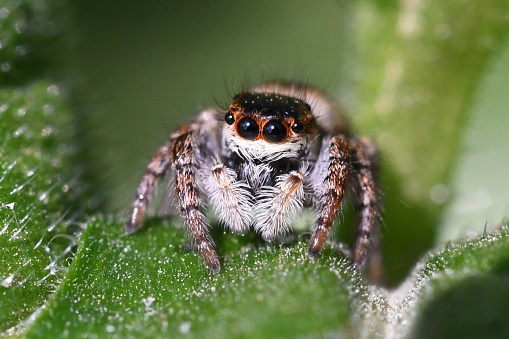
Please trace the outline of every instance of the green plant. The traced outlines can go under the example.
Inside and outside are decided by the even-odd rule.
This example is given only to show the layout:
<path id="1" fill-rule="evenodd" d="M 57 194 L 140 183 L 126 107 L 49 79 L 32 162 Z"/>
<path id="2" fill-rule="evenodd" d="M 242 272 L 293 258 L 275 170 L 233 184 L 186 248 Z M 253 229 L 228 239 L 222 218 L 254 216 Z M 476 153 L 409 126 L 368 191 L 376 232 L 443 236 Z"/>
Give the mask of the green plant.
<path id="1" fill-rule="evenodd" d="M 329 4 L 328 11 L 341 9 L 336 35 L 348 49 L 339 53 L 342 65 L 355 65 L 355 72 L 341 65 L 342 79 L 331 87 L 343 98 L 355 130 L 375 138 L 383 154 L 382 175 L 386 203 L 384 248 L 387 284 L 392 288 L 376 286 L 351 269 L 342 253 L 329 246 L 315 263 L 305 256 L 305 243 L 278 247 L 257 246 L 252 238 L 219 233 L 214 235 L 223 264 L 221 275 L 208 276 L 197 254 L 185 250 L 186 232 L 167 221 L 151 218 L 142 232 L 130 237 L 123 235 L 123 219 L 113 208 L 130 203 L 123 193 L 137 184 L 121 154 L 133 158 L 133 144 L 119 133 L 123 151 L 112 137 L 117 120 L 114 113 L 86 117 L 84 111 L 95 111 L 93 87 L 112 89 L 110 94 L 126 96 L 127 84 L 137 91 L 145 90 L 141 84 L 100 82 L 100 74 L 110 74 L 83 46 L 103 46 L 93 52 L 106 53 L 111 37 L 101 34 L 100 17 L 87 29 L 86 16 L 67 15 L 84 10 L 80 5 L 21 0 L 0 4 L 1 60 L 0 133 L 0 329 L 4 334 L 31 337 L 125 337 L 208 336 L 223 337 L 368 336 L 396 337 L 507 336 L 509 311 L 509 231 L 496 212 L 488 225 L 473 221 L 475 232 L 467 237 L 458 225 L 459 215 L 446 206 L 461 206 L 461 192 L 473 182 L 461 167 L 473 152 L 496 152 L 495 160 L 501 161 L 508 141 L 502 121 L 507 79 L 495 76 L 507 69 L 506 48 L 509 8 L 505 1 L 386 2 L 374 1 Z M 504 165 L 484 163 L 482 158 L 473 163 L 498 179 L 492 198 L 506 207 Z M 259 20 L 269 13 L 289 26 L 302 16 L 283 14 L 288 5 L 265 5 L 249 5 L 258 10 L 249 16 Z M 206 24 L 216 8 L 228 13 L 229 6 L 219 4 L 183 7 Z M 272 28 L 263 26 L 260 35 L 249 35 L 254 46 L 267 45 L 270 53 L 279 46 L 291 47 L 274 38 L 264 42 Z M 239 49 L 232 29 L 229 46 L 220 46 L 221 55 L 208 57 L 211 65 Z M 188 41 L 195 33 L 184 30 L 177 34 L 178 50 L 197 52 Z M 161 11 L 155 4 L 126 5 L 128 13 Z M 209 66 L 188 77 L 199 83 L 213 77 Z M 247 66 L 238 55 L 226 62 L 235 74 Z M 76 45 L 70 63 L 61 64 L 75 36 L 86 37 Z M 105 28 L 121 9 L 111 5 L 100 12 L 108 19 Z M 131 54 L 124 51 L 111 58 L 113 65 L 125 65 Z M 134 36 L 148 21 L 142 20 L 131 32 L 130 24 L 115 22 Z M 198 61 L 183 56 L 180 68 L 197 67 Z M 62 70 L 72 75 L 73 89 L 61 81 Z M 145 140 L 155 129 L 137 124 Z M 186 101 L 196 105 L 196 94 L 186 89 Z M 147 153 L 162 140 L 158 138 L 146 142 Z M 468 143 L 478 130 L 484 131 L 473 146 Z M 181 78 L 177 88 L 189 88 L 188 78 Z M 246 21 L 229 15 L 231 26 Z M 122 182 L 133 180 L 128 187 L 118 189 Z M 140 151 L 140 167 L 148 155 Z M 178 24 L 163 22 L 158 27 L 182 25 Z M 314 25 L 306 31 L 313 40 L 313 29 Z M 114 174 L 106 171 L 113 162 Z M 458 237 L 447 243 L 451 233 Z M 178 112 L 187 108 L 172 106 Z M 208 45 L 210 56 L 216 52 Z M 105 200 L 109 207 L 99 208 Z"/>

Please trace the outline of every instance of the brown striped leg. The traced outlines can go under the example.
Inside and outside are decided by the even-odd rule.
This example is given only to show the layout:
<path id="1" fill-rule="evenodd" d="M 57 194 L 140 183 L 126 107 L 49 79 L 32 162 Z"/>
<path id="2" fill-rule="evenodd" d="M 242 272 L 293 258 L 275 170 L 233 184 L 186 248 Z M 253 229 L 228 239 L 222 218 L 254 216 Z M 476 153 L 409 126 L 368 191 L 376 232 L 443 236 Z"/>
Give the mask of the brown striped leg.
<path id="1" fill-rule="evenodd" d="M 188 132 L 176 137 L 172 151 L 172 157 L 176 175 L 175 180 L 178 203 L 183 220 L 193 238 L 194 238 L 197 248 L 203 258 L 210 273 L 218 273 L 221 267 L 216 253 L 213 247 L 213 242 L 207 230 L 204 216 L 200 210 L 203 204 L 202 200 L 197 189 L 195 180 L 194 157 L 192 142 L 192 132 Z"/>
<path id="2" fill-rule="evenodd" d="M 356 266 L 361 269 L 367 256 L 369 255 L 370 272 L 373 279 L 380 280 L 381 276 L 380 229 L 379 231 L 381 202 L 380 201 L 375 178 L 377 167 L 376 159 L 377 155 L 376 148 L 370 140 L 364 138 L 360 139 L 352 139 L 350 143 L 352 150 L 355 150 L 355 158 L 354 162 L 355 174 L 359 189 L 358 194 L 358 198 L 360 205 L 360 218 L 356 233 L 356 239 L 353 259 Z"/>
<path id="3" fill-rule="evenodd" d="M 319 212 L 308 249 L 308 254 L 311 258 L 315 258 L 318 254 L 325 241 L 329 231 L 341 206 L 342 200 L 344 196 L 349 173 L 350 155 L 350 151 L 349 146 L 346 140 L 343 136 L 337 136 L 332 138 L 330 142 L 328 167 L 326 176 L 324 180 L 324 189 L 321 201 L 321 209 Z"/>
<path id="4" fill-rule="evenodd" d="M 157 180 L 163 176 L 169 168 L 171 164 L 171 155 L 170 150 L 171 140 L 168 140 L 158 151 L 152 158 L 137 188 L 136 196 L 127 222 L 125 226 L 125 232 L 129 234 L 133 233 L 141 227 L 147 206 L 151 199 L 154 186 Z"/>

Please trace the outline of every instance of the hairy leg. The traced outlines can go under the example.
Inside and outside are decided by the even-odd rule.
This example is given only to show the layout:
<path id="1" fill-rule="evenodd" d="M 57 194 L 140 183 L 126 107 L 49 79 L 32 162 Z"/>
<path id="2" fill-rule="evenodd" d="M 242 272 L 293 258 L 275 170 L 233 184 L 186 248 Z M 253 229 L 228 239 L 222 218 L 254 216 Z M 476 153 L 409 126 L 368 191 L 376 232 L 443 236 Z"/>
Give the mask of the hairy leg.
<path id="1" fill-rule="evenodd" d="M 311 258 L 315 258 L 318 254 L 325 241 L 329 231 L 333 223 L 340 208 L 346 189 L 346 185 L 350 170 L 349 168 L 350 160 L 350 147 L 344 136 L 335 136 L 329 141 L 328 161 L 328 165 L 325 177 L 323 183 L 323 192 L 319 202 L 320 208 L 310 241 L 308 250 L 308 254 Z"/>
<path id="2" fill-rule="evenodd" d="M 168 140 L 157 152 L 152 158 L 137 188 L 135 199 L 130 212 L 128 220 L 125 226 L 125 232 L 129 234 L 133 233 L 141 227 L 148 203 L 150 202 L 152 195 L 153 189 L 158 179 L 160 179 L 167 171 L 171 165 L 171 146 L 172 140 Z"/>
<path id="3" fill-rule="evenodd" d="M 360 204 L 360 219 L 357 228 L 353 259 L 356 266 L 362 268 L 366 258 L 369 257 L 370 272 L 373 279 L 379 280 L 381 276 L 380 230 L 380 217 L 381 203 L 376 183 L 377 159 L 377 152 L 373 143 L 369 139 L 363 138 L 358 139 L 353 139 L 350 141 L 351 147 L 355 154 L 354 168 L 355 170 L 355 176 L 358 186 L 358 200 Z"/>
<path id="4" fill-rule="evenodd" d="M 198 189 L 196 185 L 196 176 L 194 164 L 195 159 L 193 150 L 192 139 L 192 132 L 188 132 L 181 135 L 176 138 L 172 149 L 172 155 L 173 165 L 175 169 L 175 185 L 180 213 L 187 228 L 195 241 L 197 248 L 205 262 L 206 266 L 211 273 L 218 273 L 221 269 L 219 260 L 213 246 L 213 242 L 207 229 L 207 225 L 203 214 L 200 209 L 203 205 L 203 202 L 199 195 Z"/>

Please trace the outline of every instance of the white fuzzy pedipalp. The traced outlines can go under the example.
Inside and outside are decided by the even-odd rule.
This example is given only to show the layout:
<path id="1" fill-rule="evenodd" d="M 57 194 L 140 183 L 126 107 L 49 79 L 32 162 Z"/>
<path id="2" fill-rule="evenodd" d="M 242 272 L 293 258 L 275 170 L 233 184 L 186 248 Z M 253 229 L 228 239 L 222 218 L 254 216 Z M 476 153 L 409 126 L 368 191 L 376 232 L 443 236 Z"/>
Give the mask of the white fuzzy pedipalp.
<path id="1" fill-rule="evenodd" d="M 255 207 L 254 229 L 260 233 L 265 240 L 270 241 L 283 234 L 289 231 L 291 218 L 302 210 L 304 197 L 304 176 L 301 172 L 295 171 L 279 176 L 275 187 L 269 186 L 264 186 L 260 189 L 257 203 Z"/>
<path id="2" fill-rule="evenodd" d="M 249 229 L 252 217 L 252 210 L 251 206 L 252 196 L 246 183 L 242 181 L 237 181 L 235 172 L 220 163 L 215 163 L 210 169 L 207 176 L 202 179 L 203 185 L 212 206 L 220 221 L 222 222 L 233 231 L 239 233 L 246 233 Z"/>

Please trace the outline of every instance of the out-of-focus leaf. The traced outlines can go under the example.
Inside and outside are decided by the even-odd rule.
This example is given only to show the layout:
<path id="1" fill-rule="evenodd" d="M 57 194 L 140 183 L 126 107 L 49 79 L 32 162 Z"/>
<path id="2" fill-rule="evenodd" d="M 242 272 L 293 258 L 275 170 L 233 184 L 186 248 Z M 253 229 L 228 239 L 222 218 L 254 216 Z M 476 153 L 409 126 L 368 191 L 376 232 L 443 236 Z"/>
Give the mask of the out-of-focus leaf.
<path id="1" fill-rule="evenodd" d="M 509 166 L 509 135 L 508 131 L 509 121 L 509 97 L 506 92 L 509 87 L 509 38 L 503 49 L 495 56 L 487 69 L 486 75 L 474 96 L 471 116 L 467 124 L 463 135 L 460 156 L 452 176 L 451 189 L 445 193 L 453 197 L 444 212 L 436 242 L 438 244 L 465 236 L 469 232 L 481 232 L 485 226 L 491 228 L 499 224 L 509 216 L 509 181 L 507 177 Z"/>
<path id="2" fill-rule="evenodd" d="M 2 87 L 24 85 L 26 82 L 36 80 L 49 75 L 63 57 L 61 53 L 65 48 L 61 42 L 62 34 L 60 25 L 56 24 L 53 15 L 60 1 L 17 0 L 5 0 L 0 3 L 0 83 Z M 65 14 L 60 12 L 61 17 Z"/>
<path id="3" fill-rule="evenodd" d="M 75 186 L 78 174 L 70 164 L 70 158 L 74 153 L 74 147 L 69 143 L 73 128 L 70 119 L 69 113 L 63 104 L 57 84 L 41 81 L 22 88 L 0 90 L 0 171 L 0 331 L 4 331 L 29 316 L 36 308 L 41 306 L 49 294 L 57 288 L 64 264 L 62 258 L 69 249 L 65 249 L 70 240 L 52 239 L 57 233 L 65 230 L 64 225 L 73 219 L 73 211 L 70 206 L 75 197 Z"/>
<path id="4" fill-rule="evenodd" d="M 24 321 L 40 307 L 57 287 L 65 271 L 66 259 L 74 238 L 68 236 L 66 226 L 75 218 L 77 209 L 73 209 L 82 188 L 77 183 L 80 171 L 70 162 L 75 153 L 75 147 L 72 143 L 74 128 L 70 114 L 65 102 L 62 87 L 50 75 L 58 59 L 57 54 L 64 49 L 54 48 L 60 44 L 57 27 L 51 17 L 49 2 L 43 1 L 7 1 L 0 3 L 0 250 L 0 333 L 12 328 L 11 333 L 22 327 Z"/>
<path id="5" fill-rule="evenodd" d="M 363 1 L 359 7 L 358 37 L 360 74 L 358 80 L 358 110 L 352 118 L 357 129 L 365 131 L 374 138 L 381 151 L 381 181 L 384 187 L 385 217 L 386 230 L 384 239 L 385 261 L 390 270 L 393 282 L 402 278 L 417 258 L 433 246 L 441 212 L 448 198 L 443 192 L 451 191 L 450 180 L 453 168 L 460 153 L 460 144 L 468 117 L 471 112 L 472 99 L 479 87 L 480 80 L 493 54 L 498 51 L 509 31 L 509 4 L 505 0 L 475 1 L 445 1 L 435 0 L 431 1 L 401 1 L 397 2 Z"/>

